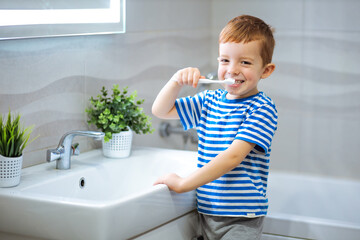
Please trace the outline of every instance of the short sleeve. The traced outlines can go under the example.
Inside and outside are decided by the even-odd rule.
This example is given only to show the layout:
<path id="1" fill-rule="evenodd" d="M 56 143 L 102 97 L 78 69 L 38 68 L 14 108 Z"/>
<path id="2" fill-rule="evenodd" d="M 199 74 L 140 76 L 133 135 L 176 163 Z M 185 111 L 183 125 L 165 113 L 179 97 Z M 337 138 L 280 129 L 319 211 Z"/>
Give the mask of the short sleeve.
<path id="1" fill-rule="evenodd" d="M 277 128 L 278 115 L 275 106 L 266 104 L 256 108 L 253 112 L 249 114 L 239 128 L 235 139 L 242 140 L 256 144 L 255 148 L 267 154 L 269 149 L 271 145 L 272 139 Z"/>
<path id="2" fill-rule="evenodd" d="M 184 130 L 188 130 L 188 129 L 197 127 L 199 124 L 199 120 L 200 118 L 202 105 L 204 101 L 203 101 L 205 94 L 205 92 L 201 92 L 192 97 L 186 97 L 177 99 L 175 103 L 175 106 L 177 110 L 181 122 L 183 126 Z"/>

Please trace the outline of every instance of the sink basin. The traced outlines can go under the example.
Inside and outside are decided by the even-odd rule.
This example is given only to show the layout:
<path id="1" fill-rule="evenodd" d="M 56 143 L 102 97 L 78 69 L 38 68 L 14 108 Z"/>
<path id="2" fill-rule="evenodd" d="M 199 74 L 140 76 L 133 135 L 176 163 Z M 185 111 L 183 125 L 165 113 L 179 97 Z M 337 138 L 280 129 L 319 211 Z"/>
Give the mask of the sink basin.
<path id="1" fill-rule="evenodd" d="M 20 186 L 0 189 L 0 234 L 10 234 L 45 239 L 86 239 L 90 240 L 115 239 L 128 239 L 156 227 L 195 209 L 195 191 L 181 194 L 177 194 L 171 191 L 164 185 L 152 186 L 153 182 L 160 176 L 169 172 L 174 172 L 184 177 L 196 169 L 196 152 L 153 148 L 135 148 L 129 158 L 119 159 L 104 158 L 100 150 L 95 150 L 73 157 L 70 170 L 55 170 L 55 163 L 46 163 L 23 169 Z"/>

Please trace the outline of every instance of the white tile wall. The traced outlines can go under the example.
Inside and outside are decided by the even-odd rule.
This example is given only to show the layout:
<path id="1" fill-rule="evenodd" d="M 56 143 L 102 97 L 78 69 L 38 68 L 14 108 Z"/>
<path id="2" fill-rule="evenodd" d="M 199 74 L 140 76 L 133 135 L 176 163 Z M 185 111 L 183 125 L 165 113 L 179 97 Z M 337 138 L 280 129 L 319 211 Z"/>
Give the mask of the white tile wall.
<path id="1" fill-rule="evenodd" d="M 145 99 L 144 109 L 150 115 L 151 104 L 159 90 L 177 69 L 189 66 L 197 66 L 205 73 L 216 69 L 217 48 L 217 37 L 222 27 L 232 18 L 241 14 L 250 14 L 260 17 L 276 29 L 275 36 L 277 43 L 273 60 L 277 67 L 273 75 L 261 82 L 260 88 L 275 100 L 279 113 L 279 127 L 273 143 L 272 169 L 359 179 L 360 164 L 356 152 L 360 145 L 360 87 L 358 62 L 360 58 L 359 2 L 352 0 L 315 0 L 277 0 L 273 1 L 259 0 L 127 0 L 127 34 L 111 35 L 0 41 L 0 113 L 6 113 L 9 108 L 22 114 L 26 124 L 35 124 L 34 135 L 41 135 L 25 152 L 24 166 L 45 162 L 45 152 L 47 148 L 56 146 L 62 134 L 73 129 L 88 129 L 84 111 L 89 97 L 98 93 L 101 86 L 111 87 L 115 83 L 138 91 L 139 96 Z M 182 138 L 176 136 L 162 140 L 156 131 L 153 135 L 135 135 L 135 145 L 183 148 Z M 78 138 L 83 151 L 94 148 L 97 144 L 85 138 Z M 153 125 L 157 130 L 161 121 L 153 117 Z M 187 89 L 183 94 L 193 94 L 192 90 Z"/>
<path id="2" fill-rule="evenodd" d="M 313 1 L 309 0 L 304 0 L 304 28 L 308 30 L 326 31 L 353 32 L 360 32 L 359 20 L 359 16 L 358 12 L 360 8 L 360 2 L 356 0 L 317 0 Z"/>
<path id="3" fill-rule="evenodd" d="M 303 19 L 303 1 L 295 0 L 275 0 L 271 1 L 261 0 L 212 0 L 213 17 L 212 18 L 212 27 L 219 30 L 230 20 L 234 17 L 244 14 L 253 15 L 262 19 L 277 29 L 296 30 L 302 29 Z"/>
<path id="4" fill-rule="evenodd" d="M 221 19 L 228 19 L 241 13 L 251 14 L 260 17 L 276 29 L 275 36 L 277 43 L 273 60 L 277 67 L 273 75 L 268 79 L 262 81 L 261 88 L 276 101 L 279 114 L 279 127 L 273 142 L 272 169 L 334 176 L 339 177 L 360 179 L 357 173 L 360 169 L 359 158 L 354 150 L 360 148 L 360 87 L 358 62 L 360 57 L 360 33 L 359 29 L 360 17 L 357 13 L 360 2 L 350 0 L 343 1 L 333 0 L 329 1 L 315 0 L 279 1 L 213 0 L 213 21 L 221 21 Z M 213 55 L 217 55 L 217 48 L 213 47 Z M 213 29 L 218 29 L 218 25 L 213 22 Z"/>
<path id="5" fill-rule="evenodd" d="M 107 35 L 0 41 L 0 113 L 7 113 L 8 109 L 21 113 L 26 125 L 35 125 L 33 136 L 41 136 L 25 150 L 23 166 L 28 166 L 45 161 L 46 148 L 55 147 L 63 134 L 68 131 L 76 129 L 87 129 L 86 116 L 84 110 L 91 95 L 96 96 L 104 84 L 109 88 L 114 84 L 118 84 L 122 87 L 129 86 L 130 91 L 137 90 L 140 98 L 145 98 L 144 110 L 150 115 L 151 106 L 156 94 L 177 69 L 189 65 L 198 67 L 206 72 L 210 69 L 210 15 L 198 16 L 202 12 L 210 12 L 211 4 L 206 0 L 177 1 L 165 0 L 129 0 L 127 4 L 127 33 L 118 35 Z M 153 135 L 135 137 L 135 144 L 140 145 L 183 148 L 182 138 L 161 139 L 156 131 Z M 94 142 L 78 136 L 75 140 L 80 142 L 81 151 L 86 151 L 96 146 Z M 157 129 L 161 121 L 153 117 L 153 126 Z"/>

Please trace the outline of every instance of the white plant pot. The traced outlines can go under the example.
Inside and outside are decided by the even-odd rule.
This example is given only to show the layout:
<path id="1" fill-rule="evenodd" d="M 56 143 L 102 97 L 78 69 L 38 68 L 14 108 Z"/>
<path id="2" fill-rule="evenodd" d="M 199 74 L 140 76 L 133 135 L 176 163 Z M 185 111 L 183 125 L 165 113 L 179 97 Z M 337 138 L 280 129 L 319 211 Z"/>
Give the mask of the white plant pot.
<path id="1" fill-rule="evenodd" d="M 112 134 L 112 138 L 108 142 L 104 142 L 104 138 L 102 141 L 103 154 L 105 157 L 114 158 L 125 158 L 129 156 L 131 152 L 131 150 L 133 133 L 129 128 L 129 130 L 114 134 Z"/>
<path id="2" fill-rule="evenodd" d="M 12 187 L 17 186 L 20 182 L 22 164 L 23 156 L 17 157 L 5 157 L 1 155 L 0 156 L 0 187 Z"/>

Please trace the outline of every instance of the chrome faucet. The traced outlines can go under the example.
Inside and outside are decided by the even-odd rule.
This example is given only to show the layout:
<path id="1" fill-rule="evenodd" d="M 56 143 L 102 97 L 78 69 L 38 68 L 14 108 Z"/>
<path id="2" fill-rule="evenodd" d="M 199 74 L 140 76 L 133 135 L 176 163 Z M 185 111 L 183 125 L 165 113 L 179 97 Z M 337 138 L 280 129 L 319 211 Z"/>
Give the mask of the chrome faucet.
<path id="1" fill-rule="evenodd" d="M 70 165 L 71 156 L 74 152 L 72 149 L 72 141 L 75 136 L 85 136 L 95 138 L 95 140 L 100 140 L 106 135 L 102 132 L 90 131 L 70 131 L 63 135 L 59 142 L 58 147 L 55 149 L 48 149 L 47 152 L 47 162 L 51 162 L 55 160 L 57 161 L 56 165 L 56 169 L 67 170 L 65 169 L 70 169 L 71 163 Z"/>

